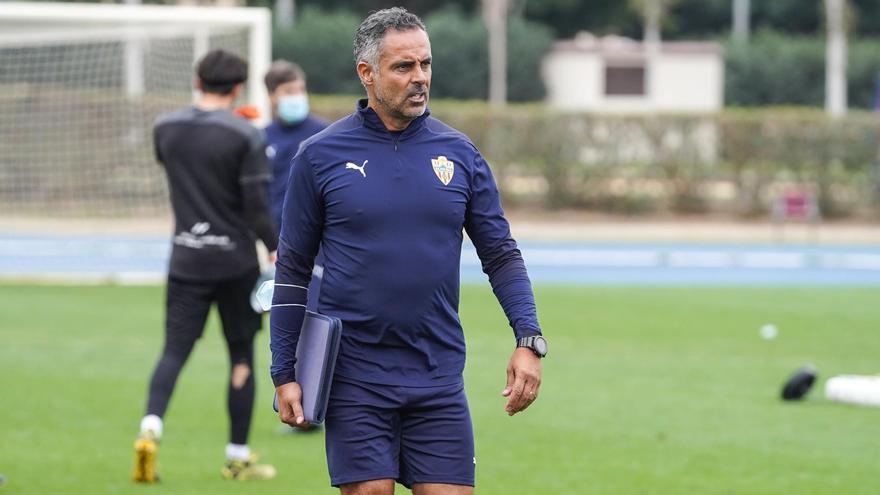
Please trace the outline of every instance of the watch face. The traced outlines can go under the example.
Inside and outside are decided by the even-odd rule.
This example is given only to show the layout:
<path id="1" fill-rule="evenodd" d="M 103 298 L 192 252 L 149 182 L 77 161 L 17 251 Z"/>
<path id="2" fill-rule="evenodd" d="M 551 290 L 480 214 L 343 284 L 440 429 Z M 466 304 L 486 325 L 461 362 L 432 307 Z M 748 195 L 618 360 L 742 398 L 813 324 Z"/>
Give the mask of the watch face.
<path id="1" fill-rule="evenodd" d="M 548 347 L 546 341 L 543 337 L 537 336 L 534 340 L 533 344 L 535 349 L 539 355 L 543 356 L 547 354 Z"/>

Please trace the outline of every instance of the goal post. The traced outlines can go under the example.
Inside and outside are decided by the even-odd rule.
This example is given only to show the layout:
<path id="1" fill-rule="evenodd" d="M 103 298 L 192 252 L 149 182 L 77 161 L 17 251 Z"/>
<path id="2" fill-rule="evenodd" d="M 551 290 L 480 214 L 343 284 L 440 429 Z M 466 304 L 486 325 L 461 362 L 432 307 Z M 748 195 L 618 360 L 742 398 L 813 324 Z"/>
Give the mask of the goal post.
<path id="1" fill-rule="evenodd" d="M 156 34 L 164 34 L 192 32 L 195 37 L 202 40 L 201 47 L 206 52 L 209 45 L 204 42 L 211 29 L 224 28 L 242 28 L 247 30 L 249 39 L 246 53 L 240 53 L 249 60 L 249 74 L 248 97 L 251 105 L 256 105 L 264 116 L 269 109 L 269 100 L 261 81 L 271 62 L 271 13 L 267 8 L 134 5 L 12 2 L 3 2 L 0 12 L 0 25 L 4 28 L 0 37 L 0 47 L 27 40 L 32 43 L 59 41 L 74 42 L 80 40 L 117 36 L 126 39 L 144 39 Z M 23 33 L 21 28 L 14 28 L 17 21 L 29 31 Z M 193 54 L 196 61 L 203 53 L 197 51 Z M 82 29 L 76 29 L 78 23 Z"/>
<path id="2" fill-rule="evenodd" d="M 225 48 L 249 59 L 248 85 L 239 103 L 258 107 L 262 125 L 272 114 L 262 79 L 271 62 L 271 14 L 266 8 L 4 2 L 0 4 L 0 104 L 5 109 L 0 114 L 0 215 L 49 216 L 123 216 L 167 214 L 167 192 L 161 171 L 154 163 L 150 128 L 157 115 L 192 103 L 195 62 L 210 49 Z"/>

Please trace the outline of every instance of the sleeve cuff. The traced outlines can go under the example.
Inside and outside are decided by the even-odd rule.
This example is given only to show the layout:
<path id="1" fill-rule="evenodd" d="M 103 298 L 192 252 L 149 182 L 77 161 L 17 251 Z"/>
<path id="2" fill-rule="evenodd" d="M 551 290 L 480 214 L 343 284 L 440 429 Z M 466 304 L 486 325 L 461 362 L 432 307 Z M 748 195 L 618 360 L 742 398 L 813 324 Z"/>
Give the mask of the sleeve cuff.
<path id="1" fill-rule="evenodd" d="M 532 326 L 521 326 L 514 329 L 514 334 L 517 339 L 538 335 L 542 335 L 540 328 Z"/>
<path id="2" fill-rule="evenodd" d="M 273 384 L 276 388 L 282 385 L 296 381 L 295 380 L 295 370 L 291 369 L 290 370 L 277 373 L 272 375 Z"/>
<path id="3" fill-rule="evenodd" d="M 277 251 L 278 247 L 278 241 L 276 237 L 272 237 L 268 239 L 261 239 L 263 243 L 266 247 L 269 252 L 273 252 Z"/>

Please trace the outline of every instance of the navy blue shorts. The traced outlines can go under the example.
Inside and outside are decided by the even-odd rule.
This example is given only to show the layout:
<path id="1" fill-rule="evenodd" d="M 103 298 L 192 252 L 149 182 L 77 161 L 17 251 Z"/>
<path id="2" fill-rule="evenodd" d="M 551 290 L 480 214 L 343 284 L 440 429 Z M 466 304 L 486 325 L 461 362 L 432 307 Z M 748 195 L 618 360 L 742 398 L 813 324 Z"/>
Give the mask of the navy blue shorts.
<path id="1" fill-rule="evenodd" d="M 327 460 L 332 486 L 379 479 L 393 479 L 410 489 L 413 483 L 441 483 L 473 486 L 475 478 L 475 463 L 472 425 L 463 383 L 433 387 L 406 387 L 355 382 L 337 378 L 333 384 L 325 423 Z"/>

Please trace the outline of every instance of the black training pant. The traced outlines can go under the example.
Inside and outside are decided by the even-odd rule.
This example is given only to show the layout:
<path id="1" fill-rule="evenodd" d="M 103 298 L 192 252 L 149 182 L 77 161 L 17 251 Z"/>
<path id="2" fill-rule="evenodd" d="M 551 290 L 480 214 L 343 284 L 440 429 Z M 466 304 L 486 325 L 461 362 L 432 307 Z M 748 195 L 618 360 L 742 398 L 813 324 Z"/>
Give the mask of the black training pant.
<path id="1" fill-rule="evenodd" d="M 253 346 L 254 337 L 262 324 L 262 315 L 255 313 L 250 305 L 249 297 L 259 275 L 257 270 L 239 278 L 213 282 L 198 282 L 169 278 L 167 287 L 165 341 L 164 348 L 151 379 L 146 413 L 163 417 L 166 411 L 178 377 L 197 340 L 201 337 L 211 306 L 216 303 L 221 320 L 230 359 L 230 370 L 227 402 L 230 419 L 230 443 L 247 444 L 255 393 Z M 247 379 L 237 387 L 233 385 L 233 368 L 238 364 L 246 364 L 249 369 Z"/>

